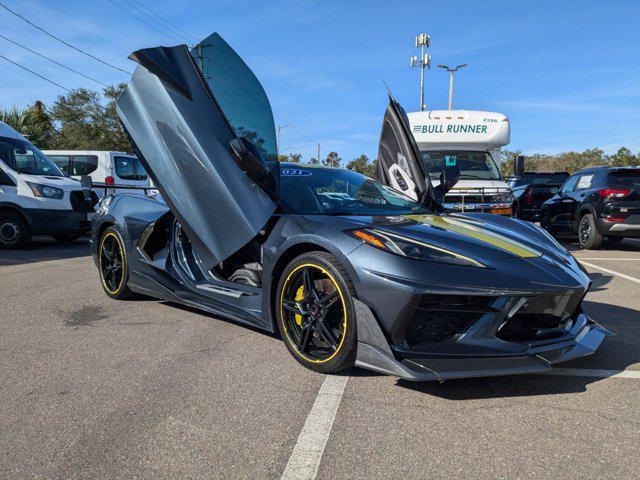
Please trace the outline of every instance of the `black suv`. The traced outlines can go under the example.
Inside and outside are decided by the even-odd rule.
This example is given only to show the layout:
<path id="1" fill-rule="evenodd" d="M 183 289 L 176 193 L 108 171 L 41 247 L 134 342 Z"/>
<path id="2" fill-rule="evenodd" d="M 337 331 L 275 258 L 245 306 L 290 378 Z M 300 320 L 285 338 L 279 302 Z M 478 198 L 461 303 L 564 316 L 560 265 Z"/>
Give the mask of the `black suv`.
<path id="1" fill-rule="evenodd" d="M 541 226 L 553 234 L 577 234 L 580 245 L 587 249 L 598 249 L 604 236 L 614 243 L 628 237 L 640 237 L 640 168 L 593 167 L 582 170 L 574 174 L 563 184 L 558 193 L 544 203 L 541 212 Z"/>
<path id="2" fill-rule="evenodd" d="M 522 175 L 513 177 L 508 180 L 513 194 L 514 200 L 512 206 L 512 211 L 514 217 L 529 221 L 538 221 L 540 218 L 540 210 L 543 203 L 557 193 L 562 185 L 570 175 L 568 172 L 524 172 Z"/>

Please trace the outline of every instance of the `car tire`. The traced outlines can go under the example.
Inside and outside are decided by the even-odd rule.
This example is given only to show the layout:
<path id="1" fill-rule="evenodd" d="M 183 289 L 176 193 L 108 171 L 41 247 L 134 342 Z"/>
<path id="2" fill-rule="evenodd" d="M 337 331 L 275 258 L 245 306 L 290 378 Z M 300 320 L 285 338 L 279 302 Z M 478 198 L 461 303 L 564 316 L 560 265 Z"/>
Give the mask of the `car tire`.
<path id="1" fill-rule="evenodd" d="M 279 332 L 288 350 L 299 363 L 312 370 L 323 373 L 335 373 L 351 367 L 355 361 L 357 337 L 356 317 L 353 303 L 354 291 L 353 285 L 347 272 L 334 256 L 325 252 L 315 251 L 299 255 L 287 265 L 280 277 L 275 299 L 276 315 Z M 309 294 L 306 285 L 311 285 Z"/>
<path id="2" fill-rule="evenodd" d="M 57 242 L 62 243 L 71 243 L 75 241 L 81 237 L 81 235 L 79 234 L 62 234 L 58 235 L 52 235 L 52 236 Z"/>
<path id="3" fill-rule="evenodd" d="M 549 212 L 545 210 L 544 209 L 541 213 L 540 218 L 540 224 L 541 228 L 542 228 L 551 234 L 554 234 L 551 224 Z"/>
<path id="4" fill-rule="evenodd" d="M 590 250 L 600 248 L 603 237 L 597 230 L 594 217 L 589 213 L 583 215 L 580 219 L 578 230 L 578 239 L 582 248 Z"/>
<path id="5" fill-rule="evenodd" d="M 31 231 L 28 224 L 21 215 L 12 212 L 0 213 L 0 248 L 7 249 L 16 249 L 25 248 L 29 243 L 31 239 Z"/>
<path id="6" fill-rule="evenodd" d="M 124 300 L 132 297 L 133 293 L 128 286 L 128 278 L 129 274 L 127 254 L 122 237 L 118 230 L 114 227 L 108 227 L 102 234 L 98 246 L 98 269 L 102 287 L 106 294 L 113 299 Z"/>

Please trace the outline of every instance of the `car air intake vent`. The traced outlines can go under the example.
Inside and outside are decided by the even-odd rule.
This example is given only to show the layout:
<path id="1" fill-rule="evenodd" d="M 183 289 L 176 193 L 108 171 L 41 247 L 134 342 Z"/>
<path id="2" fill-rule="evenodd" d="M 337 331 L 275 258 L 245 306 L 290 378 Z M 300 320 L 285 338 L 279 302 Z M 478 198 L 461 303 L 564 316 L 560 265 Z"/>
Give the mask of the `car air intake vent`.
<path id="1" fill-rule="evenodd" d="M 70 200 L 73 211 L 84 213 L 88 213 L 93 211 L 94 207 L 98 203 L 98 198 L 95 192 L 91 191 L 91 198 L 90 202 L 85 199 L 83 191 L 71 191 L 70 194 Z"/>
<path id="2" fill-rule="evenodd" d="M 498 311 L 491 306 L 495 299 L 494 297 L 480 296 L 428 295 L 424 295 L 414 310 L 405 331 L 405 340 L 408 346 L 412 347 L 419 344 L 441 342 L 449 339 L 463 332 L 483 315 L 487 313 L 494 313 Z"/>

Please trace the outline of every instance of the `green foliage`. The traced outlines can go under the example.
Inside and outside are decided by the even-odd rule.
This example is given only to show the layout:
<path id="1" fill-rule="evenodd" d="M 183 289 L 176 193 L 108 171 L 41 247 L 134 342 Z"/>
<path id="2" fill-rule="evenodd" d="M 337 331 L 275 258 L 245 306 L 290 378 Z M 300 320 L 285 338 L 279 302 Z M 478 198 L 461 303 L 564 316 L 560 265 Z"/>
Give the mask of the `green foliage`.
<path id="1" fill-rule="evenodd" d="M 640 166 L 640 152 L 634 155 L 627 147 L 622 147 L 614 155 L 606 155 L 602 149 L 598 148 L 584 150 L 583 152 L 565 152 L 553 155 L 543 154 L 534 154 L 525 157 L 525 171 L 565 171 L 571 173 L 584 168 L 594 166 Z M 501 170 L 503 176 L 509 176 L 513 175 L 513 167 L 516 157 L 521 153 L 518 151 L 511 151 L 503 150 Z"/>
<path id="2" fill-rule="evenodd" d="M 32 106 L 21 109 L 14 107 L 10 109 L 0 110 L 0 120 L 6 123 L 28 139 L 35 145 L 42 149 L 52 148 L 58 134 L 55 129 L 43 103 L 37 100 Z"/>
<path id="3" fill-rule="evenodd" d="M 342 160 L 340 156 L 335 151 L 331 151 L 327 156 L 322 162 L 323 166 L 338 168 L 341 166 L 341 162 Z"/>
<path id="4" fill-rule="evenodd" d="M 287 157 L 287 161 L 293 163 L 301 163 L 302 158 L 302 154 L 296 153 L 290 153 Z"/>
<path id="5" fill-rule="evenodd" d="M 376 169 L 375 162 L 371 163 L 366 155 L 362 154 L 360 156 L 355 158 L 346 164 L 346 168 L 360 173 L 365 175 L 371 178 L 376 178 Z"/>
<path id="6" fill-rule="evenodd" d="M 317 158 L 313 157 L 311 159 L 310 157 L 309 164 L 315 165 L 317 165 L 319 164 L 319 160 Z"/>

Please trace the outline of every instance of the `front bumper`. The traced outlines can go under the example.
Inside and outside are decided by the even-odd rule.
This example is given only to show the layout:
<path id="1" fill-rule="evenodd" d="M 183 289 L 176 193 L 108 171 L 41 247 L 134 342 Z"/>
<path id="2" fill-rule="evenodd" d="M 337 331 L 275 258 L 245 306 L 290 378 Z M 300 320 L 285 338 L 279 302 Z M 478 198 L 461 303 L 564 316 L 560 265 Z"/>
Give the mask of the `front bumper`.
<path id="1" fill-rule="evenodd" d="M 25 209 L 23 210 L 28 220 L 33 235 L 83 234 L 89 232 L 91 227 L 90 219 L 91 213 L 78 212 L 71 210 L 31 209 Z"/>
<path id="2" fill-rule="evenodd" d="M 360 301 L 355 300 L 358 326 L 358 344 L 356 365 L 368 369 L 392 375 L 408 381 L 426 381 L 538 373 L 548 372 L 553 365 L 593 354 L 597 349 L 605 337 L 614 335 L 581 312 L 577 315 L 571 327 L 563 337 L 550 342 L 532 345 L 523 353 L 516 355 L 498 355 L 488 353 L 484 355 L 437 355 L 398 359 L 388 344 L 371 310 Z"/>

